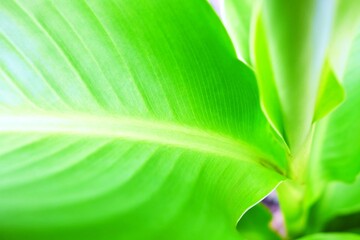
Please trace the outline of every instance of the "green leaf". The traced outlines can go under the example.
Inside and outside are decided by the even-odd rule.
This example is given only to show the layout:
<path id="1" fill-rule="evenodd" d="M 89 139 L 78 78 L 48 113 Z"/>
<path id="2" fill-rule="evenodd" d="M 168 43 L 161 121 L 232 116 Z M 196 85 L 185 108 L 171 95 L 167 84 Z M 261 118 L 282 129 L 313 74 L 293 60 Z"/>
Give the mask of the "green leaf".
<path id="1" fill-rule="evenodd" d="M 360 211 L 357 212 L 345 215 L 339 215 L 332 219 L 326 222 L 326 223 L 323 228 L 325 232 L 349 232 L 353 233 L 360 234 L 360 224 L 359 226 L 360 218 Z"/>
<path id="2" fill-rule="evenodd" d="M 269 2 L 253 1 L 255 2 L 227 0 L 223 2 L 222 20 L 228 31 L 237 50 L 240 59 L 244 59 L 243 55 L 252 57 L 252 63 L 257 76 L 260 93 L 262 109 L 272 126 L 279 135 L 283 137 L 289 146 L 294 158 L 294 168 L 297 172 L 306 165 L 302 158 L 306 159 L 307 145 L 311 136 L 312 124 L 325 116 L 344 100 L 344 91 L 340 83 L 343 79 L 343 69 L 346 63 L 354 33 L 359 23 L 356 9 L 360 6 L 354 1 L 303 1 L 297 2 L 275 1 Z M 260 10 L 256 11 L 258 5 Z M 249 39 L 253 40 L 249 44 Z"/>
<path id="3" fill-rule="evenodd" d="M 349 233 L 323 233 L 319 234 L 316 234 L 303 237 L 297 240 L 358 240 L 360 239 L 360 235 L 353 234 Z"/>
<path id="4" fill-rule="evenodd" d="M 270 227 L 270 222 L 272 218 L 272 213 L 265 206 L 260 203 L 255 206 L 248 211 L 241 219 L 238 224 L 237 228 L 241 235 L 243 239 L 250 240 L 266 239 L 271 240 L 281 240 L 280 236 L 275 233 Z"/>
<path id="5" fill-rule="evenodd" d="M 273 127 L 280 136 L 285 136 L 285 132 L 284 127 L 281 110 L 279 107 L 280 105 L 280 100 L 278 91 L 276 85 L 273 64 L 271 61 L 269 45 L 267 38 L 263 21 L 263 17 L 261 13 L 256 21 L 254 29 L 254 43 L 253 54 L 255 62 L 254 69 L 256 73 L 260 93 L 261 103 L 262 108 L 269 121 Z"/>
<path id="6" fill-rule="evenodd" d="M 314 118 L 313 121 L 315 122 L 326 116 L 328 114 L 345 99 L 345 92 L 334 72 L 330 67 L 328 63 L 325 63 L 321 79 L 316 101 Z"/>
<path id="7" fill-rule="evenodd" d="M 240 215 L 274 188 L 283 177 L 279 174 L 287 171 L 285 151 L 281 142 L 271 129 L 261 111 L 255 78 L 251 70 L 237 60 L 235 53 L 223 27 L 206 1 L 147 0 L 135 1 L 116 0 L 110 1 L 91 0 L 87 1 L 11 0 L 0 3 L 0 204 L 0 237 L 7 239 L 234 239 L 239 237 L 235 226 Z"/>
<path id="8" fill-rule="evenodd" d="M 314 231 L 319 231 L 324 228 L 327 222 L 338 216 L 344 216 L 359 211 L 358 204 L 358 184 L 355 180 L 359 176 L 360 170 L 359 158 L 360 156 L 360 148 L 358 137 L 360 133 L 360 129 L 357 123 L 359 115 L 358 107 L 360 103 L 360 99 L 358 93 L 360 85 L 359 59 L 360 55 L 360 34 L 354 41 L 343 84 L 346 92 L 346 100 L 332 113 L 316 123 L 314 136 L 309 164 L 308 178 L 306 181 L 306 195 L 303 203 L 304 211 L 309 221 L 308 228 Z M 347 182 L 342 183 L 338 181 Z"/>
<path id="9" fill-rule="evenodd" d="M 333 68 L 338 79 L 343 79 L 348 61 L 353 40 L 357 33 L 360 26 L 360 15 L 358 14 L 360 10 L 360 3 L 356 0 L 348 0 L 344 1 L 340 0 L 337 0 L 336 14 L 334 22 L 332 37 L 330 48 L 329 57 L 332 68 Z"/>
<path id="10" fill-rule="evenodd" d="M 360 18 L 358 13 L 360 10 L 360 4 L 355 0 L 350 0 L 346 1 L 336 0 L 336 11 L 333 24 L 331 40 L 329 47 L 328 60 L 325 64 L 323 71 L 317 98 L 314 120 L 315 122 L 326 115 L 344 100 L 345 94 L 340 82 L 343 82 L 346 68 L 348 61 L 352 44 L 360 25 Z"/>
<path id="11" fill-rule="evenodd" d="M 360 102 L 359 89 L 360 91 L 360 35 L 358 35 L 352 48 L 348 66 L 345 75 L 343 84 L 346 92 L 346 99 L 342 105 L 327 117 L 317 123 L 316 127 L 311 159 L 313 171 L 313 175 L 317 175 L 327 180 L 340 180 L 350 182 L 354 181 L 360 170 L 360 143 L 357 138 L 360 134 L 360 127 L 357 122 L 360 116 L 358 109 Z"/>
<path id="12" fill-rule="evenodd" d="M 360 177 L 358 177 L 356 181 L 352 183 L 332 182 L 327 184 L 323 191 L 323 193 L 311 210 L 311 219 L 309 224 L 314 231 L 328 230 L 337 231 L 351 230 L 352 228 L 356 228 L 360 229 L 359 221 L 360 205 L 359 201 L 360 197 Z M 343 221 L 336 221 L 337 218 Z"/>
<path id="13" fill-rule="evenodd" d="M 236 50 L 237 55 L 240 60 L 250 65 L 251 65 L 251 53 L 250 49 L 252 30 L 252 23 L 253 17 L 257 7 L 260 1 L 256 0 L 225 0 L 221 1 L 220 10 L 220 16 L 231 38 L 233 43 Z"/>
<path id="14" fill-rule="evenodd" d="M 277 129 L 283 136 L 295 157 L 302 151 L 311 131 L 312 123 L 314 118 L 316 101 L 327 50 L 331 34 L 331 26 L 335 5 L 334 1 L 309 0 L 301 1 L 293 1 L 279 0 L 277 1 L 264 1 L 259 15 L 260 23 L 256 26 L 264 29 L 256 30 L 261 32 L 254 39 L 254 64 L 260 82 L 268 82 L 259 84 L 260 88 L 264 86 L 263 92 L 269 91 L 268 95 L 276 95 L 270 99 L 264 99 L 266 109 L 271 104 L 270 114 L 268 114 Z M 271 84 L 271 89 L 266 87 Z"/>

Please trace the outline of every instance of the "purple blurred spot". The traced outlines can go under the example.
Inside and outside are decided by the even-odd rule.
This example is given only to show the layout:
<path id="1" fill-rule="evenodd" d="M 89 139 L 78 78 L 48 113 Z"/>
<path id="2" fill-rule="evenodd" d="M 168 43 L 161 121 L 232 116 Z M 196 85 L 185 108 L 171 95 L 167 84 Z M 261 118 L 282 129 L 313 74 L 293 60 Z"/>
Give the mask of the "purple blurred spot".
<path id="1" fill-rule="evenodd" d="M 277 232 L 282 236 L 284 237 L 286 235 L 285 230 L 284 221 L 282 213 L 280 209 L 278 198 L 276 192 L 277 191 L 273 191 L 262 201 L 262 205 L 263 204 L 270 209 L 269 210 L 272 212 L 272 219 L 270 224 L 271 228 Z"/>

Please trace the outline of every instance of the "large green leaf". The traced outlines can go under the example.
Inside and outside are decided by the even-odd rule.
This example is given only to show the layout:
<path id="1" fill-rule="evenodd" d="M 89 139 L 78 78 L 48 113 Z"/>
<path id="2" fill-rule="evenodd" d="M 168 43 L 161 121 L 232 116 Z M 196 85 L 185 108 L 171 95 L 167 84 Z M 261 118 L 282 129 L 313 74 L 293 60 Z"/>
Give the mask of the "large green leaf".
<path id="1" fill-rule="evenodd" d="M 0 237 L 6 239 L 228 239 L 239 237 L 235 227 L 240 215 L 275 187 L 282 178 L 277 172 L 286 172 L 285 151 L 261 112 L 254 75 L 247 67 L 238 61 L 229 39 L 218 19 L 206 1 L 146 0 L 131 1 L 121 0 L 58 1 L 44 0 L 10 0 L 0 2 L 0 192 Z"/>

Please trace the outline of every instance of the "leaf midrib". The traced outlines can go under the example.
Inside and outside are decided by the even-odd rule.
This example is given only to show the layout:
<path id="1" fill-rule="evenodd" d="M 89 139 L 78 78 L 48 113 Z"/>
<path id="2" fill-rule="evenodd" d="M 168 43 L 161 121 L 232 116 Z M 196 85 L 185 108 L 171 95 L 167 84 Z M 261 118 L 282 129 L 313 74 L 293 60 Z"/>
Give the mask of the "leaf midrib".
<path id="1" fill-rule="evenodd" d="M 71 114 L 73 115 L 55 114 L 10 114 L 6 115 L 2 114 L 0 117 L 0 133 L 30 133 L 55 134 L 75 135 L 95 137 L 105 137 L 148 142 L 206 153 L 228 158 L 239 161 L 245 161 L 254 163 L 281 173 L 277 166 L 271 163 L 266 155 L 259 150 L 242 141 L 213 132 L 202 130 L 198 128 L 165 122 L 126 117 L 121 117 L 85 115 Z"/>

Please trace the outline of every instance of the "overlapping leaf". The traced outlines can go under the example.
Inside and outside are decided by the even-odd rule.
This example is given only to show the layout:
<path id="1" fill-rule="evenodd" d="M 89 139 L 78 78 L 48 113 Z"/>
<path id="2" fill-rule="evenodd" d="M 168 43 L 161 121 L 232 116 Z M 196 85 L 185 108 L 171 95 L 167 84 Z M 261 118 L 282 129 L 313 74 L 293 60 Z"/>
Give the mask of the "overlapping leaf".
<path id="1" fill-rule="evenodd" d="M 359 67 L 360 45 L 360 37 L 358 36 L 354 42 L 343 82 L 347 97 L 345 101 L 336 110 L 316 124 L 315 133 L 309 165 L 309 175 L 307 181 L 306 197 L 304 202 L 306 206 L 309 217 L 308 227 L 310 231 L 319 231 L 325 228 L 330 221 L 334 221 L 338 217 L 345 217 L 359 212 L 358 200 L 359 196 L 358 178 L 360 170 L 360 147 L 358 139 L 360 131 L 357 121 L 359 117 L 358 105 L 360 104 L 358 95 L 360 79 Z M 347 225 L 351 226 L 351 222 Z"/>
<path id="2" fill-rule="evenodd" d="M 345 33 L 344 37 L 338 37 L 338 30 L 343 28 L 352 17 L 348 17 L 344 20 L 349 4 L 343 4 L 342 10 L 337 10 L 339 3 L 335 1 L 303 1 L 299 2 L 277 1 L 241 1 L 225 0 L 222 15 L 223 21 L 229 32 L 240 58 L 252 64 L 257 75 L 260 90 L 261 102 L 264 112 L 274 128 L 286 141 L 295 157 L 301 155 L 311 131 L 312 123 L 326 115 L 343 100 L 344 94 L 338 80 L 340 74 L 334 74 L 332 59 L 340 59 L 341 64 L 345 63 L 345 57 L 339 56 L 339 43 L 343 38 L 348 39 L 350 44 L 352 37 Z M 255 6 L 260 6 L 258 11 L 254 10 Z M 333 29 L 332 22 L 338 23 Z M 327 60 L 330 53 L 331 60 Z M 329 48 L 334 49 L 329 53 Z M 249 60 L 250 56 L 254 59 Z"/>
<path id="3" fill-rule="evenodd" d="M 237 53 L 238 58 L 247 64 L 251 65 L 251 53 L 250 49 L 252 34 L 252 23 L 256 9 L 261 1 L 255 0 L 241 0 L 237 1 L 229 0 L 221 1 L 219 10 L 221 18 L 231 38 Z"/>
<path id="4" fill-rule="evenodd" d="M 320 164 L 316 168 L 317 172 L 322 172 L 322 176 L 329 180 L 343 180 L 349 182 L 354 181 L 360 170 L 360 147 L 358 139 L 360 132 L 358 121 L 360 112 L 358 109 L 360 102 L 359 92 L 360 88 L 360 73 L 359 69 L 360 49 L 360 37 L 358 36 L 354 43 L 351 55 L 344 79 L 344 87 L 346 91 L 346 100 L 338 109 L 323 120 L 319 122 L 316 130 L 313 151 L 312 161 Z"/>
<path id="5" fill-rule="evenodd" d="M 354 183 L 349 183 L 333 182 L 328 184 L 324 190 L 324 193 L 313 208 L 312 211 L 313 220 L 311 224 L 312 224 L 312 229 L 319 230 L 348 231 L 357 229 L 359 232 L 360 228 L 359 220 L 360 218 L 360 205 L 359 201 L 360 195 L 360 177 L 358 177 Z M 339 217 L 339 221 L 335 220 Z"/>

